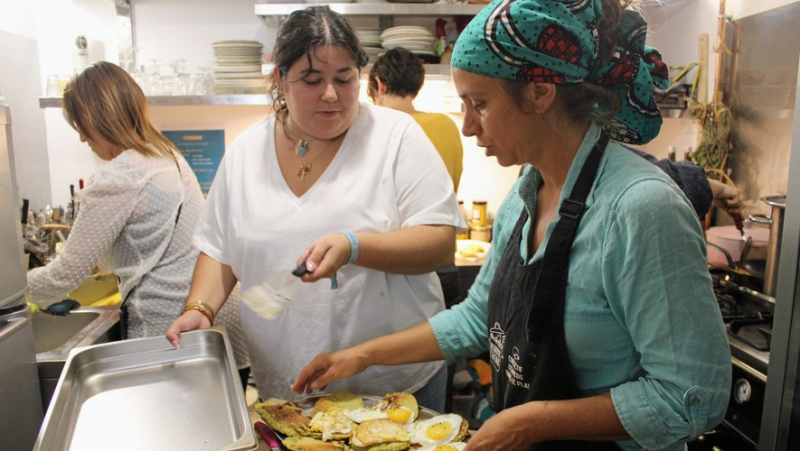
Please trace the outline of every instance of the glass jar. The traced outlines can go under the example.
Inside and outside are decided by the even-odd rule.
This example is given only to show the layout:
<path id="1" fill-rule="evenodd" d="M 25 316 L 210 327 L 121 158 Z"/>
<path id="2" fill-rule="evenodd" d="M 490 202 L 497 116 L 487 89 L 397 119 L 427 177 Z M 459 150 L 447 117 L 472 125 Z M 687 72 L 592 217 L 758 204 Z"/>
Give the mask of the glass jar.
<path id="1" fill-rule="evenodd" d="M 472 211 L 470 223 L 471 226 L 483 227 L 487 225 L 487 201 L 483 200 L 473 200 L 472 205 Z"/>
<path id="2" fill-rule="evenodd" d="M 485 226 L 470 226 L 470 240 L 476 240 L 486 242 L 491 242 L 492 232 L 492 225 L 487 225 Z"/>

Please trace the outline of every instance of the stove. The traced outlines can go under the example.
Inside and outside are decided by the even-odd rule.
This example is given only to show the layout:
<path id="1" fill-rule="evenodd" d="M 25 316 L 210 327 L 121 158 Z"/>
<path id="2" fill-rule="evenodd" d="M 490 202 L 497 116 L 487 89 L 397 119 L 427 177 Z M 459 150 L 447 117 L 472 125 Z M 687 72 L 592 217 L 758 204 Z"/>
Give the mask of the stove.
<path id="1" fill-rule="evenodd" d="M 736 282 L 729 274 L 712 272 L 713 287 L 728 334 L 732 356 L 756 370 L 765 377 L 768 371 L 769 357 L 769 350 L 772 334 L 772 321 L 775 304 L 775 299 L 759 292 L 750 287 Z"/>
<path id="2" fill-rule="evenodd" d="M 705 449 L 726 450 L 757 450 L 758 444 L 769 362 L 769 351 L 772 333 L 772 321 L 775 304 L 775 299 L 761 293 L 737 280 L 736 275 L 728 272 L 712 270 L 713 287 L 728 335 L 732 360 L 732 383 L 731 396 L 724 421 L 718 428 L 705 434 L 690 448 L 701 450 Z"/>

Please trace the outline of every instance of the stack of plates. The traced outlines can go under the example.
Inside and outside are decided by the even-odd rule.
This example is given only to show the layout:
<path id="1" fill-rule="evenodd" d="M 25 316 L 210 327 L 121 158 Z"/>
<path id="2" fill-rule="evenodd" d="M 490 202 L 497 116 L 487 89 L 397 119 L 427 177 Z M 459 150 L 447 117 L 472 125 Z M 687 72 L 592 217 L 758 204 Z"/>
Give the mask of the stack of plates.
<path id="1" fill-rule="evenodd" d="M 215 94 L 254 94 L 267 92 L 266 80 L 262 73 L 261 68 L 263 46 L 259 41 L 235 40 L 216 42 L 212 44 L 215 58 L 214 77 Z"/>
<path id="2" fill-rule="evenodd" d="M 381 30 L 372 28 L 360 28 L 355 30 L 361 43 L 369 57 L 369 62 L 374 63 L 375 59 L 383 52 L 383 48 L 381 45 Z"/>
<path id="3" fill-rule="evenodd" d="M 384 49 L 391 49 L 397 47 L 403 47 L 418 55 L 436 56 L 433 51 L 435 38 L 426 28 L 415 26 L 399 26 L 385 29 L 380 36 L 381 40 L 381 44 Z"/>

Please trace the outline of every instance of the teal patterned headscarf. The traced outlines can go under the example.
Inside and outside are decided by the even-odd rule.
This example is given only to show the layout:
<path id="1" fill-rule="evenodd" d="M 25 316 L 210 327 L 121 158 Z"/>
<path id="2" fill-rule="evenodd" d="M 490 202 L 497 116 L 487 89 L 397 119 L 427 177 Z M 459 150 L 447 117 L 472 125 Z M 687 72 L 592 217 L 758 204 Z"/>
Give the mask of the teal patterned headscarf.
<path id="1" fill-rule="evenodd" d="M 562 84 L 590 82 L 611 90 L 620 100 L 619 110 L 606 129 L 612 139 L 627 143 L 642 144 L 648 142 L 658 134 L 663 120 L 653 97 L 653 88 L 665 89 L 668 85 L 668 70 L 656 49 L 644 45 L 646 36 L 646 23 L 638 12 L 624 9 L 622 20 L 617 32 L 621 43 L 609 59 L 599 54 L 598 24 L 603 17 L 601 0 L 494 0 L 472 19 L 457 40 L 451 60 L 451 66 L 470 72 L 505 79 Z"/>

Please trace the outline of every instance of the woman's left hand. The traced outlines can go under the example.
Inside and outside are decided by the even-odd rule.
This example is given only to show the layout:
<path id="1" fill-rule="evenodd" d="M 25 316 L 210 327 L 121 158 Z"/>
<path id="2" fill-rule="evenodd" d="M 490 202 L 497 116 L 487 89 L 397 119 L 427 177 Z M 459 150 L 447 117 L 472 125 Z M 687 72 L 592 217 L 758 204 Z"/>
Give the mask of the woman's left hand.
<path id="1" fill-rule="evenodd" d="M 507 409 L 502 411 L 484 423 L 470 439 L 463 451 L 516 450 L 527 450 L 535 441 L 535 425 L 530 424 L 530 418 L 524 413 L 524 409 L 531 407 L 527 404 Z"/>
<path id="2" fill-rule="evenodd" d="M 303 253 L 297 261 L 298 265 L 305 261 L 308 272 L 300 278 L 305 282 L 313 282 L 323 278 L 330 278 L 343 266 L 347 263 L 350 255 L 350 242 L 344 234 L 329 234 L 322 237 L 315 242 L 307 249 Z"/>

